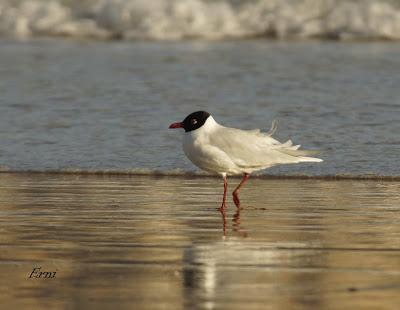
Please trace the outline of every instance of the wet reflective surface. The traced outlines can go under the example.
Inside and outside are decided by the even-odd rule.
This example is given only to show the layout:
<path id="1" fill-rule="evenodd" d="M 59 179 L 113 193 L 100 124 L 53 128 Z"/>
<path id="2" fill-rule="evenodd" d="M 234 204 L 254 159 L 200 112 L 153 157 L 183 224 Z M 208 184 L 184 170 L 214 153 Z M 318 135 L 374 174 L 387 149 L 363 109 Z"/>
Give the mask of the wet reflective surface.
<path id="1" fill-rule="evenodd" d="M 343 309 L 366 308 L 395 309 L 400 304 L 400 183 L 390 182 L 365 181 L 278 180 L 250 179 L 241 192 L 242 211 L 237 212 L 230 196 L 226 215 L 218 213 L 222 191 L 222 180 L 215 178 L 96 176 L 27 174 L 0 174 L 0 300 L 4 308 L 42 309 L 46 308 L 87 309 L 184 309 L 202 308 L 207 309 Z M 56 272 L 55 278 L 28 278 L 35 267 L 47 272 Z M 229 179 L 230 190 L 240 179 Z"/>

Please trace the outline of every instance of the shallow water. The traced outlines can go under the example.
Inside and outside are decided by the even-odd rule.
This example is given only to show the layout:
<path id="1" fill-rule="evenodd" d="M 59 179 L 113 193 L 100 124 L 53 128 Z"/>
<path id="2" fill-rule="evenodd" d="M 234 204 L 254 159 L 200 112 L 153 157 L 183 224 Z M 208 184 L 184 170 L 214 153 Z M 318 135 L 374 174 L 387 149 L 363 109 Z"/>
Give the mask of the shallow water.
<path id="1" fill-rule="evenodd" d="M 400 301 L 400 222 L 398 217 L 400 182 L 356 181 L 281 180 L 251 179 L 241 193 L 243 209 L 238 213 L 230 199 L 225 219 L 216 209 L 220 204 L 221 181 L 216 178 L 125 176 L 94 176 L 27 174 L 0 174 L 0 292 L 1 307 L 32 309 L 44 308 L 107 309 L 111 307 L 121 309 L 180 309 L 184 308 L 225 309 L 311 309 L 336 309 L 365 308 L 396 309 Z M 49 279 L 28 279 L 34 267 L 41 267 L 43 271 L 56 272 L 56 277 Z M 230 180 L 231 187 L 239 180 Z"/>
<path id="2" fill-rule="evenodd" d="M 218 122 L 231 127 L 268 129 L 274 119 L 278 120 L 277 138 L 282 141 L 289 139 L 308 148 L 322 150 L 323 164 L 306 164 L 270 169 L 267 173 L 285 175 L 289 174 L 328 175 L 344 174 L 359 175 L 371 174 L 400 176 L 398 157 L 400 150 L 400 98 L 398 73 L 400 69 L 400 44 L 386 42 L 364 43 L 253 41 L 209 42 L 113 42 L 42 40 L 20 42 L 1 40 L 0 56 L 0 169 L 5 170 L 105 170 L 163 172 L 178 169 L 193 171 L 195 167 L 185 158 L 181 148 L 182 133 L 166 129 L 171 122 L 182 120 L 188 113 L 200 109 L 209 110 Z"/>

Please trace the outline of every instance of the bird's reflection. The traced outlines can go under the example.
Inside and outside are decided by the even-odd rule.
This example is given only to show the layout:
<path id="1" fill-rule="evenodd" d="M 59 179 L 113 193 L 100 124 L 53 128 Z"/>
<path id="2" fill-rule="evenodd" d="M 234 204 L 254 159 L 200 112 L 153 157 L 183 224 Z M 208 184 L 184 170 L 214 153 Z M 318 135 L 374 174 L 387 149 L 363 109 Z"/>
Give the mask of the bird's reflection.
<path id="1" fill-rule="evenodd" d="M 245 228 L 241 226 L 241 219 L 240 214 L 241 210 L 240 208 L 236 208 L 235 214 L 233 215 L 232 222 L 233 222 L 232 226 L 232 230 L 233 232 L 238 234 L 242 237 L 244 237 L 244 238 L 248 236 L 247 232 Z M 227 235 L 227 217 L 226 208 L 222 208 L 224 209 L 219 209 L 219 210 L 221 214 L 222 220 L 223 236 L 226 237 Z"/>
<path id="2" fill-rule="evenodd" d="M 223 235 L 225 238 L 226 234 L 227 225 L 226 214 L 226 209 L 224 208 L 223 208 L 219 209 L 219 210 L 221 214 L 222 219 Z"/>

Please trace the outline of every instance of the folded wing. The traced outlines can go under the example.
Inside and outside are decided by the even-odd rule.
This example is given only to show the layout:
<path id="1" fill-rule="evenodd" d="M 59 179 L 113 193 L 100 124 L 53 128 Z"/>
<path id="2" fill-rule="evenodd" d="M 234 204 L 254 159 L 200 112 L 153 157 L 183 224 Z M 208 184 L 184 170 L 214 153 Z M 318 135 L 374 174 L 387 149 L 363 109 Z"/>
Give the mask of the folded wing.
<path id="1" fill-rule="evenodd" d="M 266 168 L 280 164 L 288 164 L 302 162 L 319 162 L 323 160 L 307 156 L 315 154 L 317 152 L 303 150 L 299 150 L 300 145 L 293 145 L 292 140 L 282 143 L 271 137 L 276 128 L 276 123 L 273 123 L 271 130 L 267 133 L 262 133 L 259 129 L 253 130 L 243 130 L 220 126 L 210 137 L 210 144 L 211 144 L 226 153 L 237 166 L 243 169 L 253 170 L 252 171 Z"/>

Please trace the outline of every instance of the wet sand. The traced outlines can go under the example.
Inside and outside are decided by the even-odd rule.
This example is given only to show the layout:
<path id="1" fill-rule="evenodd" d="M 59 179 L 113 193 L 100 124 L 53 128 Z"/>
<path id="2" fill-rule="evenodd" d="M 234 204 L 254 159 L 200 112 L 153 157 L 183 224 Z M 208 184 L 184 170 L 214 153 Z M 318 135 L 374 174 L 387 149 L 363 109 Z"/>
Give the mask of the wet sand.
<path id="1" fill-rule="evenodd" d="M 230 199 L 225 217 L 216 210 L 220 203 L 222 184 L 218 178 L 193 177 L 31 174 L 3 173 L 0 177 L 0 302 L 5 309 L 111 309 L 370 309 L 397 309 L 400 301 L 400 182 L 372 180 L 346 180 L 336 181 L 289 179 L 251 179 L 241 192 L 242 208 L 239 213 Z M 55 278 L 28 278 L 35 267 L 47 272 L 56 272 Z M 240 180 L 230 179 L 231 188 Z"/>

